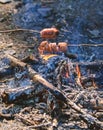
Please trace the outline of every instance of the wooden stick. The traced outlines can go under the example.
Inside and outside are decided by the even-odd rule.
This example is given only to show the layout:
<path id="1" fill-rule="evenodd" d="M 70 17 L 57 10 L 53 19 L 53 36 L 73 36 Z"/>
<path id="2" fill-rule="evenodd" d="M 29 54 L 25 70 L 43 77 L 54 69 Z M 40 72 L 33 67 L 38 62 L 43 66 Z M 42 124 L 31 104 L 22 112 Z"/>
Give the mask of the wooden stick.
<path id="1" fill-rule="evenodd" d="M 8 33 L 13 32 L 26 31 L 30 32 L 41 33 L 39 31 L 35 30 L 28 29 L 16 28 L 18 29 L 5 30 L 0 30 L 0 33 Z"/>
<path id="2" fill-rule="evenodd" d="M 91 47 L 103 47 L 103 44 L 88 44 L 90 43 L 86 44 L 80 43 L 82 44 L 72 44 L 68 45 L 68 47 L 70 46 L 73 47 L 84 46 L 88 47 L 86 46 Z"/>
<path id="3" fill-rule="evenodd" d="M 12 66 L 15 66 L 26 67 L 26 63 L 25 63 L 21 61 L 16 58 L 12 57 L 14 56 L 8 55 L 6 53 L 6 57 L 10 60 Z"/>
<path id="4" fill-rule="evenodd" d="M 41 123 L 38 125 L 33 125 L 26 127 L 29 129 L 27 130 L 32 129 L 41 129 L 39 128 L 43 129 L 43 127 L 47 127 L 52 125 L 52 123 L 50 122 L 46 122 L 48 123 Z"/>
<path id="5" fill-rule="evenodd" d="M 73 62 L 70 64 L 74 65 L 78 64 L 78 65 L 82 67 L 82 66 L 85 67 L 93 69 L 96 69 L 99 67 L 99 68 L 103 66 L 103 60 L 96 60 L 98 61 L 88 62 Z M 95 68 L 93 68 L 93 67 L 94 67 Z"/>
<path id="6" fill-rule="evenodd" d="M 14 119 L 14 116 L 11 114 L 6 114 L 0 113 L 0 119 L 5 119 L 9 120 Z"/>
<path id="7" fill-rule="evenodd" d="M 101 122 L 96 118 L 91 115 L 85 111 L 83 110 L 73 102 L 66 96 L 65 97 L 65 93 L 64 93 L 60 90 L 56 88 L 50 83 L 47 81 L 39 74 L 35 71 L 28 65 L 25 63 L 24 63 L 17 59 L 9 55 L 7 55 L 8 58 L 17 65 L 22 65 L 22 68 L 24 64 L 24 67 L 27 66 L 31 77 L 35 83 L 35 79 L 36 80 L 45 86 L 45 88 L 51 92 L 53 94 L 55 94 L 53 95 L 57 97 L 56 98 L 62 101 L 67 104 L 73 109 L 82 115 L 83 116 L 81 116 L 86 123 L 90 126 L 93 128 L 91 129 L 96 129 L 103 130 L 103 123 Z"/>

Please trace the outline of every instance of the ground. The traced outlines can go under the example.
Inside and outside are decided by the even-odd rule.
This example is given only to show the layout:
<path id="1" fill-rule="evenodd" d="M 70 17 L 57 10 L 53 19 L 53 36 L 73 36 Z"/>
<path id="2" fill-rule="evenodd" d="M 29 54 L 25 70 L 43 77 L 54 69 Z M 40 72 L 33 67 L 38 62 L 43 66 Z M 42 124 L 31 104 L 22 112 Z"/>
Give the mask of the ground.
<path id="1" fill-rule="evenodd" d="M 18 57 L 21 58 L 22 58 L 28 55 L 32 52 L 35 52 L 34 47 L 34 41 L 33 41 L 30 43 L 28 43 L 27 38 L 31 39 L 30 38 L 30 33 L 24 32 L 15 32 L 13 33 L 0 33 L 0 58 L 2 58 L 3 57 L 5 52 L 7 52 L 9 54 L 13 54 Z M 14 12 L 14 3 L 10 3 L 6 4 L 0 4 L 0 30 L 6 30 L 15 28 L 15 26 L 12 21 L 12 15 Z M 16 121 L 11 120 L 11 121 L 2 120 L 4 121 L 2 122 L 0 122 L 0 130 L 8 130 L 6 129 L 11 130 L 11 129 L 14 130 L 25 130 L 29 129 L 29 128 L 21 123 Z M 0 104 L 0 109 L 2 109 L 3 104 Z M 29 49 L 28 46 L 32 46 L 30 47 L 34 49 Z"/>
<path id="2" fill-rule="evenodd" d="M 16 53 L 19 56 L 21 56 L 22 53 L 22 57 L 25 52 L 27 53 L 31 53 L 29 52 L 32 50 L 28 49 L 28 46 L 32 46 L 30 47 L 33 48 L 34 42 L 31 37 L 30 34 L 30 33 L 23 31 L 25 32 L 19 31 L 20 32 L 6 33 L 1 33 L 0 38 L 1 42 L 1 46 L 0 49 L 2 49 L 1 53 L 5 52 L 3 50 L 4 48 L 4 50 L 12 53 Z M 12 16 L 14 12 L 15 9 L 13 8 L 14 6 L 14 4 L 12 3 L 8 4 L 3 5 L 1 3 L 0 5 L 0 18 L 1 22 L 0 23 L 0 30 L 7 30 L 11 29 L 16 28 L 12 21 Z M 32 41 L 30 43 L 30 40 Z M 33 51 L 35 52 L 34 49 Z M 29 43 L 28 41 L 29 40 Z M 1 55 L 2 57 L 2 54 Z"/>

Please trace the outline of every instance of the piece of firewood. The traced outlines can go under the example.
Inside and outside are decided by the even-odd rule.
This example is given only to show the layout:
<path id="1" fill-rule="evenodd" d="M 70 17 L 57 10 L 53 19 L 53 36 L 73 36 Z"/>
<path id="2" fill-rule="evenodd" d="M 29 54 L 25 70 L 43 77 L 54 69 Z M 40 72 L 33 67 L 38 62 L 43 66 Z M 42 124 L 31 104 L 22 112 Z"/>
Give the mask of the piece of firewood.
<path id="1" fill-rule="evenodd" d="M 29 98 L 34 95 L 35 87 L 36 86 L 28 86 L 26 87 L 21 87 L 9 89 L 11 88 L 8 89 L 5 89 L 1 96 L 2 97 L 2 101 L 6 103 L 10 103 L 17 102 L 19 100 L 23 99 L 27 98 L 25 99 Z"/>
<path id="2" fill-rule="evenodd" d="M 86 67 L 90 69 L 97 69 L 103 67 L 103 61 L 101 60 L 96 60 L 98 61 L 88 62 L 72 62 L 73 66 L 74 65 L 78 64 L 80 67 L 84 66 L 82 67 Z"/>
<path id="3" fill-rule="evenodd" d="M 88 124 L 88 126 L 92 128 L 92 130 L 95 129 L 93 130 L 100 129 L 98 130 L 103 130 L 103 123 L 101 122 L 96 118 L 91 115 L 87 112 L 83 110 L 72 101 L 64 94 L 66 93 L 64 93 L 60 90 L 56 88 L 50 83 L 46 80 L 39 74 L 35 71 L 28 65 L 25 63 L 24 63 L 17 59 L 9 55 L 6 56 L 13 62 L 11 63 L 15 63 L 14 64 L 24 67 L 22 66 L 26 67 L 27 65 L 28 71 L 30 75 L 34 82 L 36 80 L 45 86 L 45 88 L 49 91 L 58 99 L 65 103 L 77 112 L 81 114 L 81 118 Z"/>
<path id="4" fill-rule="evenodd" d="M 8 67 L 10 68 L 6 68 L 0 71 L 0 80 L 3 79 L 3 78 L 14 74 L 14 71 L 12 67 Z"/>
<path id="5" fill-rule="evenodd" d="M 14 119 L 14 115 L 10 114 L 6 114 L 0 113 L 0 119 L 3 119 L 10 120 Z"/>

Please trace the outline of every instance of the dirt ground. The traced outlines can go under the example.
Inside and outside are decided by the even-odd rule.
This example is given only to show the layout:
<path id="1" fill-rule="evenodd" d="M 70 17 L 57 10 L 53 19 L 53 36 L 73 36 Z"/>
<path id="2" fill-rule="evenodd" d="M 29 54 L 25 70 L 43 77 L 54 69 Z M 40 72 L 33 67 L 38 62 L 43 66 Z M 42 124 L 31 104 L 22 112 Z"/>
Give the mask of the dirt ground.
<path id="1" fill-rule="evenodd" d="M 11 33 L 13 32 L 7 33 L 0 33 L 0 45 L 1 43 L 0 50 L 2 50 L 0 53 L 2 53 L 6 51 L 8 51 L 8 53 L 13 53 L 19 55 L 17 56 L 25 56 L 25 52 L 27 56 L 28 55 L 29 55 L 32 50 L 32 49 L 29 49 L 28 46 L 31 48 L 33 48 L 33 53 L 34 52 L 37 52 L 35 51 L 34 50 L 35 40 L 33 40 L 33 35 L 32 37 L 31 33 L 23 31 L 24 32 L 20 31 L 14 31 L 16 32 Z M 15 11 L 15 7 L 14 5 L 16 4 L 12 3 L 8 3 L 10 4 L 0 4 L 0 30 L 9 30 L 18 28 L 16 27 L 15 26 L 12 21 L 12 16 Z M 22 58 L 24 57 L 20 57 Z M 1 55 L 2 57 L 2 54 Z"/>
<path id="2" fill-rule="evenodd" d="M 34 48 L 34 41 L 30 34 L 30 33 L 24 31 L 23 33 L 22 31 L 16 32 L 16 31 L 12 33 L 11 32 L 9 33 L 0 33 L 0 57 L 1 59 L 4 55 L 6 53 L 14 55 L 20 58 L 22 58 L 30 54 L 31 53 L 32 53 L 36 52 L 37 50 L 35 52 Z M 16 5 L 12 2 L 13 3 L 4 4 L 0 4 L 0 30 L 10 30 L 16 28 L 12 21 L 12 14 L 13 14 L 15 10 L 14 8 L 15 6 L 13 5 Z M 20 121 L 14 120 L 6 121 L 8 120 L 4 120 L 0 122 L 0 130 L 27 130 L 29 129 L 28 126 L 26 126 L 22 123 Z M 1 109 L 6 106 L 4 104 L 0 104 L 0 109 Z M 1 87 L 0 87 L 1 90 L 3 88 Z M 27 47 L 30 46 L 30 48 Z M 30 42 L 27 41 L 29 40 Z"/>

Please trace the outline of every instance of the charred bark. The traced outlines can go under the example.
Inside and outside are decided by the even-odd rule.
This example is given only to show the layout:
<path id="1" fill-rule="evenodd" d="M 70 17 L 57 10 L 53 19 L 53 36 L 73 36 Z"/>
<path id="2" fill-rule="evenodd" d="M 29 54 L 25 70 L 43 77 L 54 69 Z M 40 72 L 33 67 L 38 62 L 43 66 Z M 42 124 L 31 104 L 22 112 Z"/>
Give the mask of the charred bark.
<path id="1" fill-rule="evenodd" d="M 20 87 L 11 89 L 7 89 L 3 92 L 1 96 L 3 100 L 3 102 L 7 103 L 11 103 L 16 102 L 20 100 L 26 99 L 32 97 L 34 95 L 35 87 L 36 86 L 28 86 L 26 87 Z"/>
<path id="2" fill-rule="evenodd" d="M 0 72 L 0 79 L 4 78 L 5 76 L 9 76 L 14 74 L 14 70 L 13 67 L 9 67 L 9 68 L 4 69 L 1 71 Z"/>
<path id="3" fill-rule="evenodd" d="M 91 69 L 95 69 L 93 70 L 97 69 L 96 70 L 101 68 L 102 66 L 103 68 L 103 61 L 95 61 L 91 62 L 75 62 L 71 64 L 76 65 L 77 64 L 81 67 L 85 67 Z"/>

